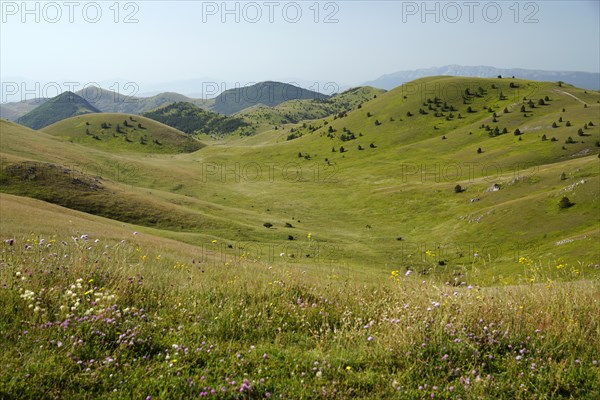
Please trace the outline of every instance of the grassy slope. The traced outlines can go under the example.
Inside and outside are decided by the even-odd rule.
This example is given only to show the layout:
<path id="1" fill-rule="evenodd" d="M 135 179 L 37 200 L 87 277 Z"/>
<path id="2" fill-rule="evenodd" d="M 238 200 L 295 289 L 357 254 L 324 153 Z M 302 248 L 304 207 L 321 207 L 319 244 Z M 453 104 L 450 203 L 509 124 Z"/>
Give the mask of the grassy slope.
<path id="1" fill-rule="evenodd" d="M 276 214 L 279 220 L 300 218 L 310 231 L 332 240 L 359 265 L 379 268 L 431 264 L 440 260 L 423 258 L 425 250 L 435 251 L 438 246 L 454 266 L 471 266 L 474 252 L 489 254 L 504 274 L 520 255 L 543 257 L 549 263 L 570 255 L 587 263 L 598 264 L 598 254 L 589 248 L 598 235 L 597 216 L 598 158 L 598 95 L 573 88 L 519 81 L 519 90 L 510 90 L 507 80 L 444 78 L 423 79 L 380 96 L 340 119 L 327 118 L 340 135 L 345 127 L 364 136 L 349 142 L 327 137 L 327 129 L 320 120 L 310 124 L 323 127 L 313 132 L 300 129 L 304 137 L 290 141 L 284 140 L 292 127 L 269 132 L 222 146 L 212 146 L 203 153 L 204 158 L 231 170 L 236 166 L 227 160 L 235 160 L 242 168 L 259 163 L 264 176 L 258 182 L 253 180 L 252 169 L 238 184 L 230 174 L 211 176 L 209 180 L 224 190 L 237 188 L 242 194 L 247 190 L 261 192 L 261 206 Z M 441 96 L 447 85 L 488 88 L 488 95 L 472 102 L 476 113 L 468 114 L 461 100 L 446 99 L 458 108 L 464 119 L 450 121 L 430 115 L 420 116 L 417 111 L 428 97 Z M 519 112 L 523 96 L 538 98 L 551 97 L 550 105 L 527 110 L 528 118 Z M 579 209 L 558 210 L 556 204 L 563 194 L 582 199 Z M 304 182 L 286 182 L 281 173 L 285 166 L 304 173 Z M 508 128 L 509 134 L 492 138 L 479 126 L 483 123 Z M 577 137 L 577 130 L 591 120 L 596 124 L 586 131 L 587 137 Z M 268 176 L 268 163 L 279 163 L 274 183 Z M 482 110 L 484 104 L 497 110 L 499 123 L 493 124 L 491 113 Z M 495 182 L 502 184 L 503 190 L 493 193 L 485 192 Z M 578 101 L 558 90 L 566 91 L 589 103 L 587 109 Z M 557 247 L 556 242 L 572 237 L 582 239 Z M 521 142 L 511 133 L 518 127 L 524 132 Z M 350 151 L 332 153 L 330 148 L 343 145 Z M 458 183 L 468 190 L 454 195 L 453 188 Z M 438 92 L 421 96 L 418 88 L 430 91 L 437 86 Z M 542 134 L 558 138 L 557 142 L 541 141 Z M 568 136 L 586 143 L 563 144 Z M 560 116 L 565 121 L 556 128 L 550 127 Z M 587 183 L 562 191 L 581 179 Z M 507 95 L 507 100 L 497 100 L 500 89 Z M 311 155 L 311 159 L 298 158 L 298 152 Z M 569 178 L 565 181 L 558 179 L 563 170 Z M 244 196 L 236 196 L 237 204 L 245 201 Z M 514 227 L 525 223 L 522 227 L 515 236 Z M 482 155 L 475 152 L 479 146 L 483 149 Z M 375 126 L 374 119 L 379 119 L 382 125 Z M 413 260 L 406 259 L 416 249 Z M 479 198 L 479 202 L 471 203 L 470 198 Z M 491 84 L 501 88 L 492 92 Z M 502 114 L 505 106 L 511 112 Z M 406 111 L 416 115 L 407 118 Z M 365 151 L 356 150 L 359 143 Z M 368 148 L 373 142 L 378 148 Z M 573 127 L 565 126 L 568 119 Z"/>
<path id="2" fill-rule="evenodd" d="M 436 269 L 446 280 L 476 269 L 479 282 L 503 281 L 509 283 L 522 279 L 517 259 L 521 256 L 540 258 L 548 265 L 563 259 L 579 260 L 586 265 L 598 263 L 597 256 L 589 247 L 598 238 L 597 213 L 598 158 L 594 142 L 598 140 L 597 95 L 579 89 L 519 81 L 520 91 L 511 91 L 506 80 L 440 78 L 425 79 L 376 97 L 342 118 L 333 117 L 309 122 L 306 129 L 292 124 L 248 138 L 215 141 L 199 153 L 142 157 L 130 153 L 125 160 L 135 165 L 135 176 L 126 183 L 133 187 L 123 189 L 162 207 L 175 203 L 185 210 L 199 212 L 211 221 L 211 232 L 200 229 L 184 234 L 174 232 L 175 223 L 161 234 L 197 245 L 218 237 L 225 253 L 255 246 L 254 255 L 280 262 L 273 254 L 286 253 L 286 260 L 302 258 L 304 263 L 317 266 L 323 260 L 364 275 L 365 280 L 394 268 L 410 268 L 426 272 L 443 259 L 447 265 Z M 447 98 L 465 118 L 451 121 L 417 113 L 424 100 L 437 94 L 421 96 L 415 90 L 422 87 L 429 91 L 437 85 L 457 85 L 488 88 L 487 96 L 471 101 L 476 113 L 467 114 L 461 100 Z M 479 126 L 491 123 L 491 114 L 483 110 L 483 105 L 497 107 L 499 125 L 512 131 L 518 126 L 524 133 L 520 142 L 512 133 L 492 138 Z M 523 96 L 543 97 L 551 96 L 550 105 L 528 109 L 528 118 L 518 112 Z M 364 135 L 346 143 L 338 139 L 344 128 Z M 566 193 L 577 206 L 558 211 L 557 202 Z M 580 102 L 557 91 L 565 90 L 590 103 L 586 110 Z M 577 136 L 577 129 L 593 119 L 594 123 L 581 138 Z M 285 140 L 292 127 L 303 133 L 301 139 Z M 574 126 L 549 127 L 560 116 Z M 567 135 L 586 143 L 564 145 Z M 500 192 L 486 192 L 493 183 L 502 184 Z M 456 195 L 453 188 L 459 182 L 467 191 Z M 542 134 L 557 137 L 557 142 L 539 140 Z M 335 127 L 335 138 L 327 138 L 327 126 Z M 347 153 L 330 152 L 341 145 L 347 146 Z M 498 101 L 498 90 L 503 90 L 507 100 Z M 310 160 L 298 157 L 298 152 L 312 155 Z M 91 157 L 107 158 L 106 153 L 96 152 Z M 270 230 L 261 226 L 267 221 L 275 225 Z M 8 153 L 23 152 L 25 147 L 14 148 Z M 493 94 L 491 85 L 503 85 Z M 420 167 L 429 172 L 424 176 L 417 172 Z M 560 181 L 560 173 L 565 172 L 568 180 Z M 573 241 L 560 245 L 555 244 L 564 239 Z M 508 114 L 501 113 L 504 107 L 511 109 Z M 359 142 L 366 150 L 355 149 Z M 435 255 L 424 256 L 427 249 Z M 308 126 L 323 128 L 311 131 Z M 373 119 L 383 123 L 376 127 Z M 475 260 L 474 253 L 483 255 Z"/>
<path id="3" fill-rule="evenodd" d="M 133 235 L 130 228 L 33 200 L 1 194 L 0 211 L 20 227 L 10 233 L 33 228 L 32 234 L 8 236 L 3 229 L 1 247 L 0 331 L 5 345 L 0 360 L 7 374 L 0 374 L 1 398 L 187 398 L 200 395 L 221 398 L 416 398 L 597 398 L 600 379 L 596 338 L 600 332 L 597 281 L 580 281 L 561 284 L 553 280 L 520 287 L 489 288 L 440 286 L 416 276 L 391 275 L 367 285 L 316 271 L 306 273 L 292 264 L 273 267 L 268 263 L 244 261 L 234 264 L 198 262 L 198 249 L 142 234 Z M 39 219 L 56 220 L 55 230 L 39 227 Z M 12 215 L 24 215 L 17 222 Z"/>
<path id="4" fill-rule="evenodd" d="M 257 106 L 240 111 L 239 115 L 244 117 L 248 121 L 256 126 L 258 132 L 284 124 L 294 124 L 304 120 L 312 120 L 340 113 L 346 112 L 371 99 L 375 96 L 386 92 L 384 90 L 368 87 L 357 87 L 334 95 L 330 98 L 326 100 L 304 99 L 306 100 L 290 100 L 277 105 L 273 107 Z"/>
<path id="5" fill-rule="evenodd" d="M 61 137 L 69 141 L 109 151 L 149 153 L 169 153 L 192 152 L 203 147 L 202 143 L 182 132 L 153 120 L 143 117 L 124 114 L 114 114 L 102 113 L 76 117 L 58 122 L 44 129 L 47 134 Z M 116 132 L 117 124 L 123 129 L 121 133 Z M 102 128 L 103 122 L 111 126 L 108 128 Z M 124 126 L 125 121 L 131 126 Z"/>
<path id="6" fill-rule="evenodd" d="M 228 117 L 202 109 L 189 102 L 177 102 L 156 109 L 149 112 L 144 113 L 144 116 L 163 123 L 189 134 L 199 134 L 212 135 L 220 137 L 239 131 L 242 135 L 244 130 L 248 128 L 248 123 L 237 117 Z"/>
<path id="7" fill-rule="evenodd" d="M 70 210 L 32 199 L 0 192 L 0 334 L 5 342 L 0 364 L 9 374 L 0 374 L 0 398 L 135 398 L 192 397 L 215 390 L 214 398 L 323 398 L 533 398 L 599 398 L 600 373 L 596 339 L 600 333 L 597 272 L 599 162 L 594 142 L 598 139 L 598 95 L 567 87 L 560 88 L 588 102 L 588 107 L 544 84 L 536 96 L 548 94 L 555 100 L 523 121 L 517 112 L 499 116 L 500 125 L 524 127 L 523 141 L 511 134 L 492 138 L 478 128 L 489 113 L 468 116 L 458 129 L 446 128 L 454 122 L 420 116 L 407 123 L 406 110 L 418 110 L 418 103 L 398 91 L 379 96 L 341 119 L 327 118 L 340 135 L 344 126 L 364 136 L 346 143 L 317 130 L 289 142 L 285 139 L 293 124 L 249 138 L 229 138 L 188 154 L 151 154 L 106 151 L 0 121 L 1 190 L 53 191 L 71 200 L 91 198 L 72 182 L 103 176 L 100 185 L 116 197 L 93 200 L 87 206 L 114 200 L 123 213 L 169 209 L 169 217 L 186 224 L 200 217 L 211 225 L 181 231 L 181 226 L 143 227 Z M 45 174 L 5 174 L 10 167 L 30 165 L 32 160 L 73 168 L 68 179 L 43 163 Z M 472 175 L 450 176 L 450 165 L 479 162 Z M 443 256 L 450 265 L 434 267 L 445 284 L 421 275 Z M 576 205 L 560 212 L 556 202 L 566 193 Z M 576 137 L 577 128 L 592 119 L 586 137 Z M 561 115 L 574 127 L 550 128 Z M 481 253 L 456 257 L 456 245 Z M 347 145 L 348 153 L 331 153 L 331 146 Z M 425 164 L 430 174 L 414 173 L 413 166 Z M 466 287 L 478 283 L 507 284 L 499 287 Z M 540 135 L 557 136 L 558 142 L 541 142 Z M 255 180 L 252 168 L 259 164 L 264 174 Z M 528 161 L 528 165 L 515 175 L 515 163 Z M 567 135 L 585 143 L 564 145 Z M 453 188 L 459 182 L 467 191 L 456 195 Z M 486 192 L 494 182 L 502 185 L 498 192 Z M 312 155 L 312 159 L 298 158 L 298 151 Z M 266 220 L 275 224 L 268 230 L 261 225 Z M 432 175 L 437 166 L 448 173 Z M 504 252 L 492 255 L 496 243 Z M 557 246 L 558 239 L 574 240 Z M 497 80 L 477 80 L 486 85 Z M 325 156 L 336 163 L 328 167 Z"/>

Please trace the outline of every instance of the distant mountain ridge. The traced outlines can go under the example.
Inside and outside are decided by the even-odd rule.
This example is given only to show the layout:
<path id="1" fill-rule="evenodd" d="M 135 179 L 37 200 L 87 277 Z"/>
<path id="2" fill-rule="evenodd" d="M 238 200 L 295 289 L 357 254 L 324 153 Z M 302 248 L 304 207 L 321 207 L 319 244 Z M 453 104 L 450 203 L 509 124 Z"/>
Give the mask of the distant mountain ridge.
<path id="1" fill-rule="evenodd" d="M 403 84 L 424 77 L 445 75 L 450 76 L 491 78 L 499 75 L 524 79 L 539 81 L 546 81 L 553 82 L 562 81 L 577 87 L 593 90 L 600 90 L 600 73 L 581 72 L 571 71 L 553 71 L 537 70 L 517 68 L 499 68 L 487 66 L 475 66 L 448 65 L 440 67 L 436 67 L 402 71 L 384 75 L 372 81 L 363 84 L 389 90 L 390 90 Z"/>
<path id="2" fill-rule="evenodd" d="M 17 119 L 17 122 L 32 129 L 40 129 L 47 126 L 64 119 L 84 114 L 101 112 L 97 108 L 92 105 L 85 99 L 70 91 L 66 91 L 55 97 L 50 99 L 23 116 Z"/>
<path id="3" fill-rule="evenodd" d="M 24 115 L 43 104 L 49 99 L 45 98 L 35 98 L 14 102 L 0 104 L 0 118 L 6 119 L 11 121 L 15 121 L 19 118 Z"/>
<path id="4" fill-rule="evenodd" d="M 212 111 L 227 115 L 231 115 L 252 106 L 263 105 L 270 107 L 276 106 L 286 101 L 293 100 L 311 99 L 316 100 L 326 100 L 331 96 L 305 89 L 289 84 L 271 81 L 265 81 L 254 85 L 231 89 L 225 91 L 215 98 Z"/>
<path id="5" fill-rule="evenodd" d="M 215 98 L 207 99 L 196 99 L 174 92 L 165 92 L 149 97 L 138 97 L 91 86 L 74 93 L 87 101 L 90 112 L 126 113 L 140 115 L 166 105 L 178 102 L 190 103 L 201 108 L 225 115 L 231 115 L 253 107 L 273 107 L 290 100 L 328 100 L 330 96 L 286 83 L 266 81 L 249 86 L 245 86 L 227 90 Z M 389 90 L 420 78 L 432 76 L 487 77 L 495 77 L 499 75 L 524 79 L 555 82 L 562 81 L 585 89 L 600 90 L 600 73 L 532 70 L 519 68 L 504 69 L 487 66 L 474 66 L 446 65 L 446 66 L 404 71 L 384 75 L 375 80 L 360 85 Z M 39 98 L 30 100 L 0 104 L 0 117 L 17 122 L 23 121 L 30 124 L 31 115 L 25 119 L 25 115 L 37 109 L 50 99 Z M 67 117 L 74 116 L 66 112 Z"/>
<path id="6" fill-rule="evenodd" d="M 148 97 L 142 97 L 130 96 L 96 87 L 90 87 L 76 92 L 101 111 L 111 113 L 142 114 L 167 104 L 178 102 L 188 102 L 200 107 L 205 107 L 210 105 L 210 101 L 199 99 L 193 99 L 178 93 L 170 92 L 160 93 L 156 95 Z"/>

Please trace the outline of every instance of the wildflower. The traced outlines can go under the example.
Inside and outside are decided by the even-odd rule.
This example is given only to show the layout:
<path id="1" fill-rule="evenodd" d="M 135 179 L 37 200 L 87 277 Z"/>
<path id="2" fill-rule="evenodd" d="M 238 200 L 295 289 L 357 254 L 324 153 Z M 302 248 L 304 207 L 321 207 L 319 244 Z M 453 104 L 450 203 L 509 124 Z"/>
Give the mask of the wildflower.
<path id="1" fill-rule="evenodd" d="M 407 270 L 405 274 L 405 276 L 410 276 L 412 274 L 412 270 Z"/>
<path id="2" fill-rule="evenodd" d="M 210 242 L 213 244 L 217 244 L 218 241 L 215 239 L 214 239 Z"/>
<path id="3" fill-rule="evenodd" d="M 309 240 L 312 238 L 312 234 L 310 233 L 309 234 L 308 232 L 307 237 Z"/>
<path id="4" fill-rule="evenodd" d="M 135 231 L 133 233 L 134 236 L 139 234 L 139 232 Z"/>
<path id="5" fill-rule="evenodd" d="M 367 341 L 371 342 L 373 339 L 372 335 L 371 337 L 370 335 L 367 339 Z"/>
<path id="6" fill-rule="evenodd" d="M 351 366 L 346 366 L 345 370 L 349 372 L 353 369 L 352 368 Z"/>

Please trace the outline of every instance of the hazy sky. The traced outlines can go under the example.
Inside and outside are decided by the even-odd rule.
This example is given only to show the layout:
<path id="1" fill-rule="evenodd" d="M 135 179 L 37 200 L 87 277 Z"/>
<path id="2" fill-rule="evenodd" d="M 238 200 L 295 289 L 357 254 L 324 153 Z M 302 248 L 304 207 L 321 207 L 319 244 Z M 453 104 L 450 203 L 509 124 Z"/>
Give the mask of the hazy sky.
<path id="1" fill-rule="evenodd" d="M 2 0 L 2 20 L 0 36 L 0 73 L 3 81 L 17 79 L 47 81 L 104 82 L 114 80 L 138 82 L 141 87 L 150 87 L 152 83 L 197 79 L 246 82 L 299 79 L 307 81 L 331 81 L 349 85 L 361 83 L 395 71 L 453 64 L 596 72 L 600 70 L 600 1 L 540 1 L 532 2 L 498 1 L 417 2 L 403 1 L 276 1 L 234 2 L 170 1 L 93 2 L 85 1 L 27 2 Z"/>

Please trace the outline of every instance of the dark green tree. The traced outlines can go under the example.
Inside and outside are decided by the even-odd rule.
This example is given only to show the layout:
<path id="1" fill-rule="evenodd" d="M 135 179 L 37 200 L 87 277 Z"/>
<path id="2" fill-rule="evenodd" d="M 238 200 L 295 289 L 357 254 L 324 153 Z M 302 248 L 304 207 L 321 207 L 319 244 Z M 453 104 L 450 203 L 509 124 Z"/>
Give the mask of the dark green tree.
<path id="1" fill-rule="evenodd" d="M 560 209 L 566 209 L 571 207 L 575 204 L 573 203 L 572 203 L 568 197 L 564 196 L 559 202 L 558 204 Z"/>

